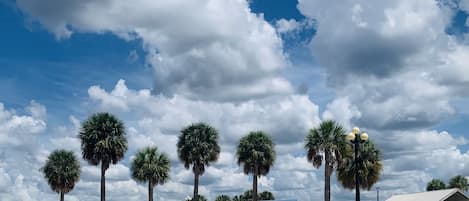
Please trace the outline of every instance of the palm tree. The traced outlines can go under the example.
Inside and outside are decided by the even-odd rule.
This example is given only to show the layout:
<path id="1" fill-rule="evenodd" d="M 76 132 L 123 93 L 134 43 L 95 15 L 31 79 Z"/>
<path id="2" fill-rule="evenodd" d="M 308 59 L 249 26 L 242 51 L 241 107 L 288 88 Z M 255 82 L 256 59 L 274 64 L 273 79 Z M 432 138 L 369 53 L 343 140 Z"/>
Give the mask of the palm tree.
<path id="1" fill-rule="evenodd" d="M 203 174 L 205 170 L 205 166 L 209 166 L 213 162 L 217 161 L 220 151 L 220 147 L 218 144 L 218 133 L 216 129 L 212 127 L 205 123 L 197 123 L 186 127 L 182 130 L 178 140 L 177 146 L 178 156 L 181 162 L 183 162 L 186 169 L 189 169 L 192 164 L 192 170 L 194 174 L 194 193 L 193 197 L 197 201 L 198 190 L 199 176 Z"/>
<path id="2" fill-rule="evenodd" d="M 170 161 L 167 155 L 163 153 L 160 153 L 156 147 L 147 147 L 142 150 L 136 153 L 135 157 L 132 162 L 131 167 L 131 172 L 132 178 L 139 182 L 148 182 L 148 200 L 153 201 L 153 189 L 157 184 L 161 185 L 168 181 L 169 177 L 170 165 Z"/>
<path id="3" fill-rule="evenodd" d="M 111 163 L 115 164 L 123 158 L 124 154 L 127 150 L 127 142 L 125 130 L 123 122 L 121 121 L 111 114 L 107 113 L 95 113 L 84 122 L 83 122 L 81 130 L 78 137 L 80 138 L 83 158 L 90 164 L 96 166 L 101 163 L 101 201 L 105 201 L 105 173 Z"/>
<path id="4" fill-rule="evenodd" d="M 231 201 L 230 197 L 226 195 L 220 195 L 216 197 L 215 201 Z"/>
<path id="5" fill-rule="evenodd" d="M 332 175 L 334 168 L 336 168 L 340 165 L 342 153 L 346 145 L 345 136 L 345 131 L 336 121 L 328 120 L 323 122 L 316 128 L 311 129 L 306 137 L 305 142 L 305 148 L 307 151 L 307 160 L 312 163 L 315 168 L 319 168 L 322 164 L 323 161 L 325 161 L 325 172 L 324 201 L 330 201 L 330 176 Z"/>
<path id="6" fill-rule="evenodd" d="M 253 173 L 253 201 L 257 201 L 257 180 L 260 176 L 268 174 L 271 167 L 274 163 L 276 156 L 273 143 L 271 137 L 261 131 L 254 132 L 250 132 L 247 136 L 241 138 L 237 148 L 238 165 L 243 165 L 243 170 L 245 174 Z"/>
<path id="7" fill-rule="evenodd" d="M 41 169 L 46 179 L 52 190 L 60 194 L 60 200 L 64 201 L 64 194 L 69 192 L 74 189 L 75 183 L 79 181 L 80 175 L 80 165 L 75 155 L 72 151 L 60 150 L 55 150 L 49 155 L 47 160 L 45 164 Z"/>
<path id="8" fill-rule="evenodd" d="M 467 192 L 468 190 L 468 180 L 463 176 L 459 175 L 450 179 L 449 184 L 449 188 L 457 188 L 461 190 L 462 191 Z"/>
<path id="9" fill-rule="evenodd" d="M 355 165 L 354 158 L 354 153 L 352 150 L 352 145 L 349 144 L 346 149 L 347 150 L 343 158 L 342 164 L 337 168 L 337 178 L 344 187 L 348 189 L 355 189 L 355 168 L 358 167 L 359 171 L 358 177 L 359 177 L 360 188 L 370 190 L 375 183 L 379 180 L 383 167 L 381 154 L 380 150 L 376 148 L 372 141 L 368 140 L 360 146 L 360 151 L 359 160 L 358 166 Z"/>
<path id="10" fill-rule="evenodd" d="M 433 179 L 429 182 L 428 183 L 426 189 L 428 191 L 439 190 L 446 189 L 446 184 L 442 181 L 438 179 Z"/>
<path id="11" fill-rule="evenodd" d="M 275 198 L 273 194 L 274 193 L 272 193 L 268 191 L 263 191 L 263 192 L 259 194 L 260 200 L 275 200 Z"/>

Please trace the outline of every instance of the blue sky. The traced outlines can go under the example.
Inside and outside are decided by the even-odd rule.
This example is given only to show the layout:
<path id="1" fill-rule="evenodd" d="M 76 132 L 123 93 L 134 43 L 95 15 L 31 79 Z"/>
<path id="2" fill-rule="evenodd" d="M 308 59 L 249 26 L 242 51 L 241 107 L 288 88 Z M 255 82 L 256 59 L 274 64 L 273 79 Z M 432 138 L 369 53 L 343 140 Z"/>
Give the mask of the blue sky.
<path id="1" fill-rule="evenodd" d="M 0 21 L 3 30 L 0 34 L 0 109 L 0 168 L 0 186 L 29 186 L 31 190 L 14 194 L 14 187 L 5 188 L 0 194 L 10 199 L 17 196 L 22 199 L 55 198 L 37 171 L 30 172 L 30 168 L 37 169 L 43 163 L 45 155 L 55 148 L 68 148 L 80 154 L 75 136 L 81 121 L 94 112 L 103 111 L 113 112 L 126 122 L 131 148 L 122 164 L 115 167 L 110 185 L 116 186 L 114 199 L 121 197 L 138 200 L 146 195 L 144 186 L 132 182 L 128 176 L 128 162 L 135 151 L 147 145 L 154 145 L 169 153 L 175 152 L 170 142 L 174 142 L 180 128 L 190 122 L 205 121 L 220 129 L 223 152 L 219 164 L 210 169 L 203 179 L 201 193 L 214 198 L 218 189 L 226 189 L 233 194 L 247 188 L 232 187 L 248 185 L 250 180 L 239 171 L 232 154 L 238 138 L 251 129 L 261 129 L 271 133 L 277 145 L 279 158 L 273 172 L 262 180 L 260 188 L 278 193 L 278 198 L 304 200 L 322 197 L 322 169 L 316 170 L 304 161 L 302 142 L 308 129 L 325 119 L 335 118 L 347 129 L 357 125 L 370 132 L 371 139 L 383 150 L 385 167 L 383 178 L 377 185 L 383 188 L 383 196 L 423 190 L 427 181 L 432 178 L 446 179 L 454 174 L 469 176 L 468 101 L 469 73 L 467 56 L 469 52 L 469 2 L 465 0 L 443 1 L 386 1 L 369 3 L 363 0 L 354 0 L 341 4 L 334 1 L 307 0 L 195 1 L 190 3 L 138 1 L 131 3 L 115 1 L 83 3 L 75 0 L 65 3 L 48 0 L 39 5 L 32 0 L 0 1 Z M 161 199 L 175 200 L 191 191 L 192 176 L 173 157 L 172 182 L 162 187 Z M 93 200 L 95 195 L 92 186 L 96 184 L 95 168 L 82 161 L 85 175 L 70 199 Z M 333 182 L 333 199 L 348 200 L 354 195 Z M 32 158 L 28 164 L 19 164 L 6 155 Z M 374 192 L 364 192 L 364 200 L 374 200 Z M 315 190 L 279 191 L 286 188 L 309 189 Z M 88 191 L 87 197 L 77 192 Z M 284 183 L 296 183 L 288 187 Z"/>

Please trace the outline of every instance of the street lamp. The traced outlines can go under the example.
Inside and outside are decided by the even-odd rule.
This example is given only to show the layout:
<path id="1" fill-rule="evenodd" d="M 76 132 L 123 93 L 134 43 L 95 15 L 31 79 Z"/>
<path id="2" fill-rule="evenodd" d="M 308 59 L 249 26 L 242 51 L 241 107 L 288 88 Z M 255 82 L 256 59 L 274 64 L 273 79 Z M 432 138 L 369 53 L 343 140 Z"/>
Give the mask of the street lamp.
<path id="1" fill-rule="evenodd" d="M 368 140 L 368 134 L 364 132 L 361 132 L 359 128 L 358 127 L 354 127 L 351 133 L 347 134 L 346 139 L 354 144 L 355 158 L 354 156 L 355 170 L 355 183 L 356 197 L 356 201 L 360 201 L 359 175 L 358 166 L 358 157 L 359 147 L 360 143 L 362 143 Z"/>

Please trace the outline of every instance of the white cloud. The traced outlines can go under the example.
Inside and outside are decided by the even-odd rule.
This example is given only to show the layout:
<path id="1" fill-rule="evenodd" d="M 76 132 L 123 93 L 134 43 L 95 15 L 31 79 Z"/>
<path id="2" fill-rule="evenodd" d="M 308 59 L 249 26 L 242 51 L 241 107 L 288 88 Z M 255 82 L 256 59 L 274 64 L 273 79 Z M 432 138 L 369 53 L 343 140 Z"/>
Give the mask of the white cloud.
<path id="1" fill-rule="evenodd" d="M 444 7 L 439 7 L 436 2 L 424 0 L 410 1 L 400 0 L 396 1 L 392 0 L 373 2 L 358 0 L 344 2 L 308 0 L 300 2 L 298 6 L 302 14 L 317 21 L 317 32 L 310 45 L 312 49 L 312 54 L 328 72 L 328 81 L 337 93 L 338 99 L 348 97 L 349 101 L 361 112 L 361 117 L 352 123 L 372 128 L 391 129 L 425 128 L 436 124 L 449 116 L 453 115 L 455 111 L 449 100 L 453 96 L 467 97 L 467 93 L 461 91 L 468 87 L 467 83 L 468 61 L 462 55 L 469 51 L 469 46 L 460 43 L 452 36 L 446 34 L 445 29 L 451 23 L 452 12 Z"/>
<path id="2" fill-rule="evenodd" d="M 197 101 L 191 100 L 181 96 L 174 96 L 170 98 L 159 95 L 155 96 L 151 95 L 147 89 L 137 90 L 132 90 L 127 88 L 124 81 L 120 80 L 114 89 L 109 93 L 97 86 L 90 87 L 89 94 L 91 99 L 97 102 L 98 107 L 97 110 L 105 109 L 118 112 L 128 111 L 126 108 L 132 108 L 132 112 L 138 113 L 141 119 L 137 122 L 140 129 L 135 132 L 145 133 L 149 136 L 157 136 L 158 133 L 170 135 L 176 135 L 182 127 L 195 122 L 204 121 L 210 123 L 219 130 L 222 142 L 235 142 L 242 136 L 253 130 L 263 130 L 273 135 L 276 142 L 283 143 L 291 143 L 302 139 L 309 128 L 319 123 L 318 111 L 318 107 L 313 103 L 305 95 L 293 95 L 285 97 L 274 97 L 237 103 L 224 103 Z M 167 139 L 172 139 L 169 135 Z M 94 91 L 100 91 L 96 94 Z"/>
<path id="3" fill-rule="evenodd" d="M 361 116 L 361 112 L 355 107 L 357 106 L 352 106 L 349 100 L 345 97 L 346 98 L 339 98 L 328 104 L 325 111 L 323 112 L 322 117 L 323 119 L 327 119 L 334 120 L 341 124 L 344 128 L 349 129 L 352 127 L 350 121 L 351 123 L 352 118 L 360 118 Z"/>
<path id="4" fill-rule="evenodd" d="M 288 19 L 290 20 L 283 19 L 281 19 L 276 22 L 277 31 L 280 33 L 285 33 L 293 31 L 297 29 L 301 26 L 299 22 L 294 19 Z"/>
<path id="5" fill-rule="evenodd" d="M 76 0 L 65 3 L 61 3 L 51 0 L 40 4 L 30 0 L 21 0 L 16 2 L 19 8 L 34 20 L 38 21 L 59 38 L 68 38 L 73 32 L 92 33 L 111 32 L 126 40 L 142 39 L 144 48 L 147 52 L 147 62 L 154 68 L 156 77 L 155 92 L 170 95 L 177 94 L 192 98 L 229 101 L 236 100 L 242 100 L 279 94 L 291 94 L 294 90 L 288 81 L 279 75 L 279 71 L 286 67 L 288 63 L 282 49 L 282 42 L 275 30 L 269 23 L 265 22 L 262 16 L 251 13 L 247 1 L 241 0 L 201 0 L 188 2 L 180 0 L 168 2 L 145 0 L 141 0 L 129 2 L 123 1 L 82 1 Z"/>
<path id="6" fill-rule="evenodd" d="M 23 139 L 29 139 L 39 133 L 46 129 L 45 116 L 45 107 L 33 101 L 32 101 L 30 106 L 27 108 L 31 115 L 18 115 L 15 111 L 11 110 L 5 110 L 3 103 L 0 103 L 0 146 L 13 145 L 21 145 L 29 143 Z"/>

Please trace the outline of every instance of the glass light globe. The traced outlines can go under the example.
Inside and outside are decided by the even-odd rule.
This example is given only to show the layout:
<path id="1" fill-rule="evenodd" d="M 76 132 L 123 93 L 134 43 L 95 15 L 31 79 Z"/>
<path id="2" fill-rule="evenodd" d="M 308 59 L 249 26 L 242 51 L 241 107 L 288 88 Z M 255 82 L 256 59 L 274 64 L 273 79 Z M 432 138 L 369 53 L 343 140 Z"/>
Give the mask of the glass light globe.
<path id="1" fill-rule="evenodd" d="M 367 133 L 364 133 L 360 135 L 360 139 L 364 141 L 367 141 L 369 137 Z"/>
<path id="2" fill-rule="evenodd" d="M 356 136 L 355 134 L 351 132 L 352 133 L 350 133 L 346 135 L 346 139 L 349 141 L 351 141 L 355 140 Z"/>
<path id="3" fill-rule="evenodd" d="M 361 131 L 360 130 L 358 127 L 353 127 L 352 132 L 352 133 L 357 134 Z"/>

